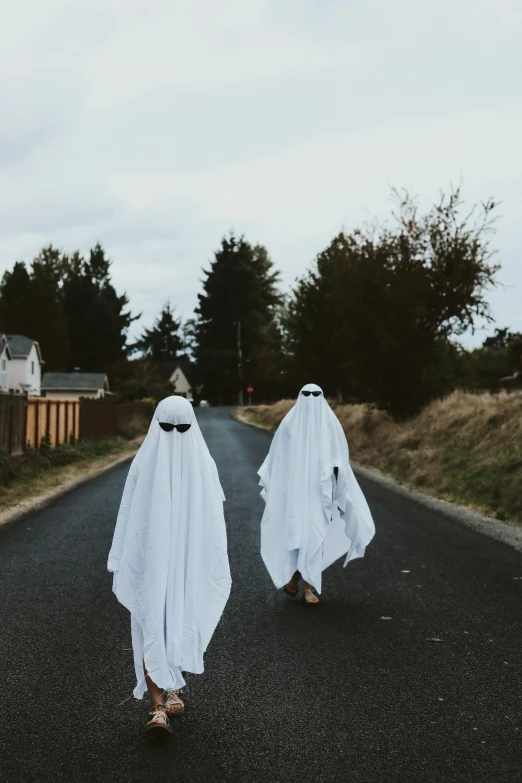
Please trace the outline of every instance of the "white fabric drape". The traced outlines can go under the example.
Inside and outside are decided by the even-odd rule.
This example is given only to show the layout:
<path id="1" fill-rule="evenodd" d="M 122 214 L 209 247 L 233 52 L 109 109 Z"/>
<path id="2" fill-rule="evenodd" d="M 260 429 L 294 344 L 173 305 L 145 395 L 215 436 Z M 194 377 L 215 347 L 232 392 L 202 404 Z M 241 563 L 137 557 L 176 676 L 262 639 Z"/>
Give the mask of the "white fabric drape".
<path id="1" fill-rule="evenodd" d="M 288 582 L 296 570 L 320 593 L 322 571 L 340 557 L 346 555 L 344 566 L 351 560 L 364 556 L 365 549 L 374 536 L 375 528 L 369 507 L 350 466 L 347 440 L 340 423 L 316 384 L 308 384 L 300 391 L 319 392 L 319 396 L 299 394 L 296 404 L 282 421 L 274 437 L 267 457 L 259 470 L 261 493 L 266 505 L 261 525 L 261 555 L 276 587 L 280 588 Z M 333 468 L 338 468 L 337 480 Z"/>
<path id="2" fill-rule="evenodd" d="M 141 699 L 145 690 L 143 662 L 154 684 L 166 690 L 181 688 L 185 683 L 181 671 L 203 673 L 203 656 L 227 602 L 231 585 L 223 507 L 224 496 L 215 464 L 204 441 L 191 404 L 182 397 L 173 396 L 159 402 L 147 435 L 131 466 L 123 493 L 107 569 L 114 573 L 113 590 L 119 600 L 131 613 L 132 640 L 137 681 L 134 696 Z M 190 430 L 182 433 L 175 430 L 164 432 L 159 422 L 171 424 L 191 424 Z"/>

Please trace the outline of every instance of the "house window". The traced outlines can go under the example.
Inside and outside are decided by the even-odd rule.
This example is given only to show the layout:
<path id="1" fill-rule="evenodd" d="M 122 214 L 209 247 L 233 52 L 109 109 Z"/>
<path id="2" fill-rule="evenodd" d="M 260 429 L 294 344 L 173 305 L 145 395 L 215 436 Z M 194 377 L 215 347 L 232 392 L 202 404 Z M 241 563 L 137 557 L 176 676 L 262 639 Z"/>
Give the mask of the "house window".
<path id="1" fill-rule="evenodd" d="M 34 375 L 35 367 L 34 369 L 34 364 L 35 364 L 33 360 L 31 363 L 31 374 Z"/>
<path id="2" fill-rule="evenodd" d="M 2 371 L 6 372 L 6 360 L 4 359 L 2 359 Z"/>

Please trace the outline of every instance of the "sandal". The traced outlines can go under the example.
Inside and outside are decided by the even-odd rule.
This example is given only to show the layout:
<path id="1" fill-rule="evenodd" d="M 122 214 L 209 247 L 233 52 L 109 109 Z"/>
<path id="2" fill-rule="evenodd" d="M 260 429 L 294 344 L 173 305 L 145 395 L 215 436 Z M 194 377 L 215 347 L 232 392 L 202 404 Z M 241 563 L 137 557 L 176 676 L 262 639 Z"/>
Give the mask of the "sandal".
<path id="1" fill-rule="evenodd" d="M 299 581 L 300 577 L 298 574 L 297 579 L 295 573 L 292 578 L 284 587 L 285 592 L 291 597 L 295 597 L 298 595 L 299 587 Z"/>
<path id="2" fill-rule="evenodd" d="M 315 589 L 311 587 L 308 587 L 304 589 L 303 600 L 305 604 L 310 606 L 312 605 L 316 605 L 321 602 L 318 597 Z"/>
<path id="3" fill-rule="evenodd" d="M 146 726 L 146 732 L 156 736 L 165 736 L 174 733 L 164 709 L 163 705 L 157 704 L 155 710 L 150 714 L 150 719 Z"/>
<path id="4" fill-rule="evenodd" d="M 180 714 L 184 712 L 185 706 L 182 700 L 179 695 L 179 691 L 172 690 L 167 692 L 164 697 L 164 708 L 167 715 L 176 715 Z"/>

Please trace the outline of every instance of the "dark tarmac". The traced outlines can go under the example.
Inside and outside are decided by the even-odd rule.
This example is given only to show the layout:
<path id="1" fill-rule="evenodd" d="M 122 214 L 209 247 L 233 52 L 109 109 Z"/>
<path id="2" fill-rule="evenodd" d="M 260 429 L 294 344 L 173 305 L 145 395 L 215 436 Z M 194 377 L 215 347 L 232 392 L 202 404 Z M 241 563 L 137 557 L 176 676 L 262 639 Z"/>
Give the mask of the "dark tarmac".
<path id="1" fill-rule="evenodd" d="M 259 524 L 263 510 L 255 475 L 268 450 L 271 435 L 233 420 L 228 409 L 199 409 L 201 428 L 217 464 L 227 500 L 225 507 L 233 584 L 231 598 L 207 653 L 205 675 L 190 678 L 186 712 L 173 720 L 175 736 L 168 744 L 151 744 L 144 733 L 149 701 L 137 702 L 131 696 L 134 680 L 128 615 L 112 594 L 106 561 L 128 465 L 120 467 L 62 497 L 56 503 L 0 532 L 0 651 L 1 687 L 0 777 L 1 783 L 115 781 L 123 783 L 197 782 L 284 783 L 409 781 L 515 783 L 522 780 L 521 716 L 522 710 L 522 554 L 373 483 L 361 480 L 376 522 L 377 534 L 365 557 L 343 569 L 341 560 L 325 572 L 322 605 L 310 608 L 274 589 L 259 554 Z"/>

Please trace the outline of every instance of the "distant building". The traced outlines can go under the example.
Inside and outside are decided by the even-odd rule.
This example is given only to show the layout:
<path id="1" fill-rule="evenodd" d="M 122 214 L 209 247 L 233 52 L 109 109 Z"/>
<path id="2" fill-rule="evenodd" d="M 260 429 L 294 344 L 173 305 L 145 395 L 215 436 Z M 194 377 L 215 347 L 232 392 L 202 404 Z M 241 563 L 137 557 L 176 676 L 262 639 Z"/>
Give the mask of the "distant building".
<path id="1" fill-rule="evenodd" d="M 175 366 L 169 377 L 169 381 L 173 387 L 173 392 L 178 395 L 182 396 L 192 401 L 193 398 L 192 387 L 187 377 L 187 373 L 189 372 L 188 367 L 185 363 L 184 368 L 181 363 Z"/>
<path id="2" fill-rule="evenodd" d="M 9 388 L 8 385 L 8 363 L 11 361 L 12 357 L 8 341 L 6 335 L 0 335 L 0 392 L 7 392 Z"/>
<path id="3" fill-rule="evenodd" d="M 82 397 L 93 398 L 103 398 L 109 391 L 109 385 L 107 375 L 103 373 L 87 373 L 77 372 L 67 373 L 45 372 L 41 386 L 43 396 L 61 400 L 77 400 Z"/>
<path id="4" fill-rule="evenodd" d="M 39 396 L 41 392 L 41 380 L 43 360 L 38 342 L 23 335 L 2 335 L 0 339 L 1 350 L 0 363 L 0 372 L 5 372 L 6 376 L 1 376 L 6 382 L 5 390 L 16 392 L 23 392 L 33 396 Z M 4 388 L 2 381 L 0 381 L 0 386 Z"/>

